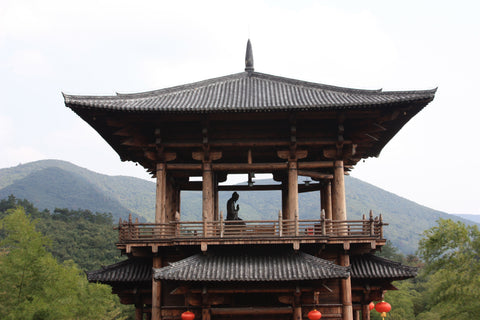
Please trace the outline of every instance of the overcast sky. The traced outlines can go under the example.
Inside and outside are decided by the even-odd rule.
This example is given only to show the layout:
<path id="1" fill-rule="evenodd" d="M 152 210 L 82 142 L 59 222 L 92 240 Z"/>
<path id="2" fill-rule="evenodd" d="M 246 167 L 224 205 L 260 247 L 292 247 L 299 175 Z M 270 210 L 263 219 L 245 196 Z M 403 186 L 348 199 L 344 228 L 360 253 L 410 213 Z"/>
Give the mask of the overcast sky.
<path id="1" fill-rule="evenodd" d="M 100 173 L 112 175 L 130 175 L 150 179 L 142 168 L 120 161 L 119 157 L 99 135 L 64 105 L 61 93 L 91 95 L 140 92 L 193 82 L 243 71 L 246 41 L 251 38 L 256 71 L 303 80 L 353 88 L 395 90 L 420 90 L 438 87 L 436 98 L 401 130 L 399 134 L 385 147 L 379 158 L 368 159 L 352 171 L 353 176 L 426 206 L 450 213 L 480 214 L 479 133 L 480 106 L 477 98 L 480 70 L 480 2 L 463 0 L 451 1 L 300 1 L 156 1 L 88 0 L 76 1 L 54 0 L 0 0 L 0 169 L 40 159 L 62 159 Z"/>

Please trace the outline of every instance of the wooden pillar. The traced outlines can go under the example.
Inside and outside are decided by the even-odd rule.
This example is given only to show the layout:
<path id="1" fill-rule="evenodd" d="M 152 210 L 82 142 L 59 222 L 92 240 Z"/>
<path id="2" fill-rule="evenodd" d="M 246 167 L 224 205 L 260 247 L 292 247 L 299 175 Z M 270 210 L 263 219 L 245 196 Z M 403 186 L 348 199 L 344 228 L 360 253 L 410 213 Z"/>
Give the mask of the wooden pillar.
<path id="1" fill-rule="evenodd" d="M 293 310 L 293 320 L 302 320 L 302 307 L 300 306 L 295 306 Z"/>
<path id="2" fill-rule="evenodd" d="M 342 308 L 342 320 L 353 320 L 352 294 L 351 283 L 351 276 L 346 279 L 341 279 L 341 298 L 343 307 Z M 341 253 L 339 258 L 341 266 L 350 266 L 350 256 L 346 253 Z"/>
<path id="3" fill-rule="evenodd" d="M 135 320 L 143 320 L 143 304 L 135 304 Z"/>
<path id="4" fill-rule="evenodd" d="M 214 172 L 213 176 L 213 180 L 214 198 L 214 214 L 213 219 L 216 221 L 220 220 L 219 219 L 219 197 L 218 182 L 216 174 Z"/>
<path id="5" fill-rule="evenodd" d="M 297 165 L 297 161 L 288 161 L 288 186 L 287 219 L 293 220 L 296 217 L 298 217 L 298 178 Z"/>
<path id="6" fill-rule="evenodd" d="M 157 179 L 156 182 L 156 197 L 155 218 L 155 223 L 165 223 L 166 219 L 166 211 L 165 213 L 166 205 L 166 165 L 163 161 L 157 164 L 156 169 L 157 169 L 156 174 Z"/>
<path id="7" fill-rule="evenodd" d="M 367 303 L 363 303 L 362 306 L 362 320 L 370 320 L 370 313 L 369 304 Z"/>
<path id="8" fill-rule="evenodd" d="M 165 194 L 166 194 L 165 199 L 165 222 L 175 221 L 175 214 L 177 210 L 177 192 L 175 187 L 175 183 L 172 178 L 167 175 L 167 180 L 165 186 L 166 187 Z"/>
<path id="9" fill-rule="evenodd" d="M 207 222 L 213 221 L 214 215 L 214 196 L 213 177 L 213 173 L 211 167 L 211 162 L 203 162 L 202 189 L 202 206 L 203 218 L 204 226 L 207 226 Z M 207 229 L 203 230 L 206 236 L 208 233 Z"/>
<path id="10" fill-rule="evenodd" d="M 336 160 L 334 164 L 334 177 L 332 189 L 332 210 L 333 220 L 347 220 L 346 209 L 345 186 L 344 177 L 344 171 L 343 160 Z"/>
<path id="11" fill-rule="evenodd" d="M 326 219 L 332 219 L 332 184 L 330 180 L 328 180 L 327 184 L 326 184 L 324 192 L 325 194 L 325 208 L 324 206 L 325 211 L 325 215 Z"/>
<path id="12" fill-rule="evenodd" d="M 152 279 L 152 320 L 161 320 L 161 281 L 157 281 L 153 279 L 153 276 Z M 159 256 L 154 256 L 153 259 L 153 268 L 161 268 L 162 266 L 162 258 Z"/>
<path id="13" fill-rule="evenodd" d="M 176 195 L 176 212 L 181 212 L 181 191 L 178 187 L 175 189 Z"/>
<path id="14" fill-rule="evenodd" d="M 360 317 L 360 310 L 356 309 L 358 310 L 354 310 L 354 320 L 361 320 Z"/>
<path id="15" fill-rule="evenodd" d="M 288 215 L 288 187 L 285 180 L 283 181 L 282 182 L 282 188 L 281 192 L 282 200 L 282 219 L 287 219 Z"/>
<path id="16" fill-rule="evenodd" d="M 293 314 L 293 320 L 302 320 L 302 316 L 301 297 L 301 292 L 299 287 L 297 287 L 296 291 L 294 294 Z"/>

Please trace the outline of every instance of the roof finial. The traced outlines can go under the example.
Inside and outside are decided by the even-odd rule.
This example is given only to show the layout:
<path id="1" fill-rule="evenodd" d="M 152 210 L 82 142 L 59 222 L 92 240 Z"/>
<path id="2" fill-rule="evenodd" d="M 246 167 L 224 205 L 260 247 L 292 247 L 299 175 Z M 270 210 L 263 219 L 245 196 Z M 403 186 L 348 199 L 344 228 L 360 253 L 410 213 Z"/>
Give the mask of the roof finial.
<path id="1" fill-rule="evenodd" d="M 252 48 L 251 44 L 250 39 L 248 39 L 246 51 L 245 62 L 245 71 L 248 72 L 253 72 L 254 70 L 254 62 L 253 57 Z"/>

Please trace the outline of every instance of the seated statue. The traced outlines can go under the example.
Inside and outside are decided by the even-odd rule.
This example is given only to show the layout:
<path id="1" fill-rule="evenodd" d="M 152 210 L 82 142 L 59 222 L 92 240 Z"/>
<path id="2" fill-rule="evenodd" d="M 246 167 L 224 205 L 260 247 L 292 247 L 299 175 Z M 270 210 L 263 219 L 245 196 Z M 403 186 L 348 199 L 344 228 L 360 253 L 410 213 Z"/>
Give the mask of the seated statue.
<path id="1" fill-rule="evenodd" d="M 238 217 L 239 207 L 239 205 L 235 203 L 239 198 L 239 196 L 237 192 L 235 192 L 231 195 L 233 196 L 227 201 L 227 220 L 243 220 Z"/>

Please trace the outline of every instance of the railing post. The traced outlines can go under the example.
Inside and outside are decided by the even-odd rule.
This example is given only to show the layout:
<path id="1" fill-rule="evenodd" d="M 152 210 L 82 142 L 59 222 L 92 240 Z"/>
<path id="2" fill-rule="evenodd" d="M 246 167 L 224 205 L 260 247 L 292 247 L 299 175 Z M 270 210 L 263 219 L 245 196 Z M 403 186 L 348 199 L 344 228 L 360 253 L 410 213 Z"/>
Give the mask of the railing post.
<path id="1" fill-rule="evenodd" d="M 380 238 L 383 239 L 383 218 L 381 213 L 379 216 L 379 222 L 380 234 Z"/>
<path id="2" fill-rule="evenodd" d="M 282 237 L 283 235 L 283 225 L 282 212 L 283 211 L 279 210 L 278 217 L 279 233 L 279 237 Z"/>
<path id="3" fill-rule="evenodd" d="M 374 227 L 374 223 L 373 212 L 374 211 L 370 210 L 370 236 L 374 236 L 375 234 Z"/>
<path id="4" fill-rule="evenodd" d="M 224 234 L 224 224 L 223 211 L 220 211 L 220 237 L 223 238 Z"/>
<path id="5" fill-rule="evenodd" d="M 326 226 L 325 211 L 323 208 L 321 211 L 321 235 L 324 236 L 326 235 Z"/>

